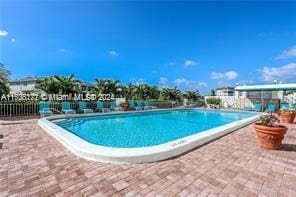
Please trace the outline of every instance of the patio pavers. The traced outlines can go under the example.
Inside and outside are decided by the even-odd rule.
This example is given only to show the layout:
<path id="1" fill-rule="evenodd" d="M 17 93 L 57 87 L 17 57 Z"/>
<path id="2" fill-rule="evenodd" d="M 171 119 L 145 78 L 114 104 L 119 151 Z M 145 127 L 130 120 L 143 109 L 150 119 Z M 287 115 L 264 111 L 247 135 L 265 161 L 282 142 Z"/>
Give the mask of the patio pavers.
<path id="1" fill-rule="evenodd" d="M 23 195 L 49 196 L 53 195 L 60 196 L 143 196 L 238 196 L 296 196 L 296 124 L 289 126 L 289 130 L 286 136 L 282 150 L 276 151 L 263 150 L 258 145 L 254 130 L 250 125 L 178 157 L 164 161 L 154 163 L 117 165 L 88 161 L 77 156 L 70 152 L 54 139 L 46 134 L 37 124 L 37 119 L 20 121 L 16 124 L 0 125 L 0 133 L 3 137 L 0 141 L 0 196 Z"/>

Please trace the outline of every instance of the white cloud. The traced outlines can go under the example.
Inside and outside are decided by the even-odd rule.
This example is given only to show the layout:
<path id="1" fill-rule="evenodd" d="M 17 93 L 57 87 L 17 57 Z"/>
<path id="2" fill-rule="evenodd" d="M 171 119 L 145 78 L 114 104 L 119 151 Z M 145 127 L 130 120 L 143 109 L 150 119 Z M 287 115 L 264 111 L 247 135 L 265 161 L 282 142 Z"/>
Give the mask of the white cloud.
<path id="1" fill-rule="evenodd" d="M 276 57 L 275 56 L 275 60 L 284 59 L 292 58 L 296 57 L 296 45 L 292 46 L 292 47 L 288 49 L 283 51 L 281 54 Z"/>
<path id="2" fill-rule="evenodd" d="M 174 61 L 170 62 L 166 65 L 172 66 L 176 65 L 176 62 L 172 62 Z"/>
<path id="3" fill-rule="evenodd" d="M 190 80 L 183 78 L 177 78 L 174 82 L 173 81 L 174 85 L 183 90 L 195 90 L 203 88 L 206 88 L 207 87 L 207 83 L 200 81 Z"/>
<path id="4" fill-rule="evenodd" d="M 129 79 L 130 83 L 131 81 L 132 83 L 138 85 L 147 83 L 145 81 L 145 79 L 141 78 L 133 78 Z"/>
<path id="5" fill-rule="evenodd" d="M 199 64 L 195 61 L 191 60 L 185 60 L 184 65 L 185 68 L 191 67 L 196 65 Z"/>
<path id="6" fill-rule="evenodd" d="M 0 37 L 3 36 L 3 37 L 8 35 L 9 33 L 5 30 L 0 30 Z"/>
<path id="7" fill-rule="evenodd" d="M 168 86 L 168 79 L 164 77 L 160 77 L 158 84 L 160 88 L 167 88 Z"/>
<path id="8" fill-rule="evenodd" d="M 17 41 L 16 40 L 15 38 L 11 38 L 9 43 L 12 44 L 13 44 Z"/>
<path id="9" fill-rule="evenodd" d="M 227 80 L 231 80 L 236 79 L 238 75 L 237 72 L 233 71 L 229 71 L 225 73 L 224 72 L 225 77 Z"/>
<path id="10" fill-rule="evenodd" d="M 69 50 L 62 48 L 55 50 L 59 53 L 65 53 L 69 52 Z"/>
<path id="11" fill-rule="evenodd" d="M 237 82 L 239 84 L 237 85 L 249 84 L 253 84 L 256 82 L 254 80 L 250 79 L 246 80 L 241 80 Z"/>
<path id="12" fill-rule="evenodd" d="M 183 85 L 188 86 L 189 84 L 189 80 L 188 80 L 184 78 L 179 78 L 175 80 L 174 81 L 173 83 L 177 86 L 179 87 Z"/>
<path id="13" fill-rule="evenodd" d="M 290 63 L 279 67 L 268 67 L 266 66 L 259 70 L 259 72 L 261 72 L 263 80 L 264 81 L 269 81 L 278 80 L 283 81 L 296 78 L 296 63 Z"/>
<path id="14" fill-rule="evenodd" d="M 207 83 L 205 82 L 199 81 L 198 84 L 199 87 L 206 87 L 204 88 L 208 87 Z"/>
<path id="15" fill-rule="evenodd" d="M 111 51 L 110 50 L 108 54 L 110 55 L 108 56 L 119 56 L 119 53 L 113 50 L 112 50 Z"/>
<path id="16" fill-rule="evenodd" d="M 211 74 L 211 78 L 217 80 L 217 79 L 220 80 L 233 80 L 237 78 L 238 77 L 238 73 L 235 71 L 228 71 L 223 73 L 219 72 L 212 72 Z"/>
<path id="17" fill-rule="evenodd" d="M 222 73 L 216 72 L 212 72 L 211 74 L 211 78 L 214 79 L 220 79 L 224 78 L 224 74 Z"/>

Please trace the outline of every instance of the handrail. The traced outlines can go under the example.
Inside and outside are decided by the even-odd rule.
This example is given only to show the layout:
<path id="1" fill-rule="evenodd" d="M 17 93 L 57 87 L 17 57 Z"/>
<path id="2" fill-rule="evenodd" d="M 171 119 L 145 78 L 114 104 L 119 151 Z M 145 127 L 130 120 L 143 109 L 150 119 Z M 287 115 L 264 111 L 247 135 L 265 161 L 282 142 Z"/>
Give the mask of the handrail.
<path id="1" fill-rule="evenodd" d="M 63 113 L 63 112 L 58 110 L 54 108 L 45 108 L 42 110 L 48 109 L 58 113 L 61 114 L 65 115 L 68 119 L 69 118 L 69 114 L 65 113 Z M 41 117 L 44 118 L 45 116 L 45 114 L 41 114 Z"/>
<path id="2" fill-rule="evenodd" d="M 64 113 L 63 112 L 58 110 L 54 108 L 49 108 L 52 110 L 58 113 L 68 115 Z"/>

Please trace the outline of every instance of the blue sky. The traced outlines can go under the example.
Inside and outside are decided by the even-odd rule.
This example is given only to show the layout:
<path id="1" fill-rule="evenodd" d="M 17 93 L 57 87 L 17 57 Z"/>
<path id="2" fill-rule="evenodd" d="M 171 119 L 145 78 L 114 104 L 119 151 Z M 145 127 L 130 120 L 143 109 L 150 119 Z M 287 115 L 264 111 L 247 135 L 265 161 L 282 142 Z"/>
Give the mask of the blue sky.
<path id="1" fill-rule="evenodd" d="M 73 2 L 67 1 L 62 2 L 52 1 L 0 1 L 0 62 L 5 64 L 12 73 L 13 79 L 29 76 L 45 76 L 55 74 L 67 75 L 73 73 L 79 78 L 90 82 L 97 78 L 112 78 L 121 80 L 125 84 L 132 82 L 145 82 L 157 85 L 161 87 L 177 85 L 182 89 L 198 89 L 205 94 L 212 88 L 227 85 L 271 82 L 275 80 L 286 82 L 296 81 L 296 7 L 296 3 L 290 2 L 280 3 L 260 2 L 239 3 L 233 2 L 120 2 L 77 1 Z"/>

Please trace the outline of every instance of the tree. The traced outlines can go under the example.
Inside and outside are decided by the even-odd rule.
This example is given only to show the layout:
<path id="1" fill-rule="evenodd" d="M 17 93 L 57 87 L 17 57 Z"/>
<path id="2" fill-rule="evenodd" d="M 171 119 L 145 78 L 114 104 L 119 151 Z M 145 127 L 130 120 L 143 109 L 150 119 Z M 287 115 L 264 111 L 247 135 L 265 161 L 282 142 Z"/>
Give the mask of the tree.
<path id="1" fill-rule="evenodd" d="M 4 94 L 8 94 L 10 90 L 9 85 L 9 80 L 10 72 L 5 68 L 4 64 L 0 63 L 0 96 Z"/>
<path id="2" fill-rule="evenodd" d="M 37 89 L 39 89 L 43 91 L 48 94 L 58 94 L 60 91 L 60 87 L 58 81 L 53 77 L 47 77 L 42 80 L 37 81 L 36 88 Z"/>
<path id="3" fill-rule="evenodd" d="M 158 86 L 152 86 L 148 85 L 147 88 L 147 94 L 150 100 L 151 99 L 159 99 L 160 95 L 160 90 L 156 87 Z"/>
<path id="4" fill-rule="evenodd" d="M 148 89 L 146 84 L 138 84 L 140 85 L 136 85 L 133 87 L 132 94 L 132 99 L 139 100 L 145 100 L 148 96 Z"/>
<path id="5" fill-rule="evenodd" d="M 216 96 L 216 93 L 214 89 L 212 89 L 211 92 L 211 96 Z"/>
<path id="6" fill-rule="evenodd" d="M 59 86 L 60 92 L 61 94 L 65 94 L 76 93 L 78 92 L 78 83 L 79 81 L 75 79 L 74 75 L 72 74 L 67 77 L 55 75 L 54 77 L 57 81 Z"/>
<path id="7" fill-rule="evenodd" d="M 189 91 L 185 91 L 185 94 L 184 92 L 183 97 L 187 99 L 192 101 L 196 101 L 200 99 L 201 97 L 198 90 L 197 91 L 193 91 L 187 90 Z"/>
<path id="8" fill-rule="evenodd" d="M 97 83 L 95 88 L 94 89 L 96 93 L 101 94 L 111 94 L 115 96 L 115 97 L 124 96 L 124 86 L 120 84 L 120 82 L 119 80 L 103 79 L 96 79 L 96 81 Z"/>
<path id="9" fill-rule="evenodd" d="M 175 100 L 180 101 L 181 99 L 181 91 L 176 87 L 172 88 L 164 88 L 161 93 L 162 96 L 164 100 L 172 100 L 177 101 Z"/>
<path id="10" fill-rule="evenodd" d="M 134 87 L 135 86 L 131 83 L 130 82 L 128 86 L 123 88 L 124 96 L 127 100 L 131 100 L 132 98 L 132 94 Z"/>
<path id="11" fill-rule="evenodd" d="M 221 99 L 219 98 L 214 97 L 211 97 L 207 98 L 206 102 L 207 100 L 207 104 L 219 105 L 221 103 Z"/>

